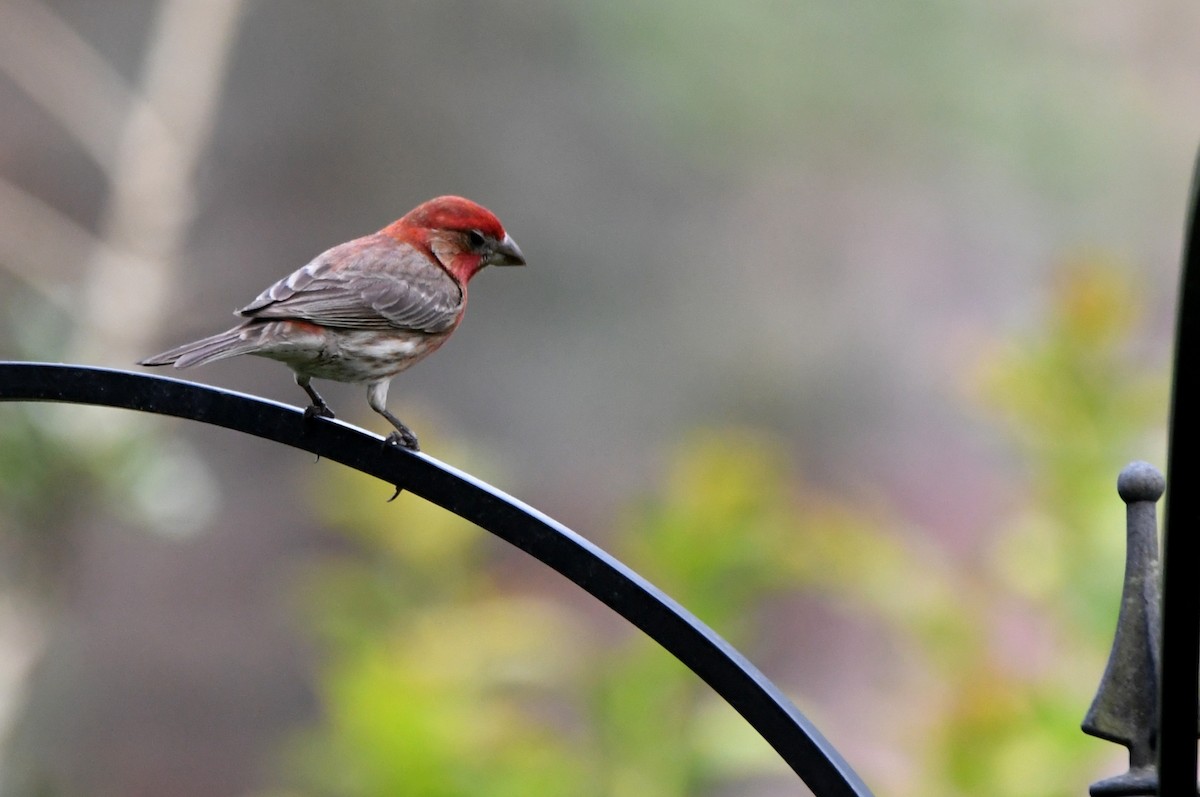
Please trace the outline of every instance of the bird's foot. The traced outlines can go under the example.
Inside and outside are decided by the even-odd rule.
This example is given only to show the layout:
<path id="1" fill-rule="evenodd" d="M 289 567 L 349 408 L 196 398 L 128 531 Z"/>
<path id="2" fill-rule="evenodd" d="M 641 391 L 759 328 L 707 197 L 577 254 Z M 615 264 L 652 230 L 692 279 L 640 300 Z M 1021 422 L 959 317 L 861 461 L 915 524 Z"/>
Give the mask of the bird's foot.
<path id="1" fill-rule="evenodd" d="M 318 417 L 328 418 L 332 419 L 336 417 L 335 414 L 329 406 L 323 402 L 318 404 L 315 403 L 305 408 L 304 413 L 305 420 L 308 421 Z"/>
<path id="2" fill-rule="evenodd" d="M 334 413 L 330 407 L 322 401 L 313 404 L 305 408 L 303 416 L 305 425 L 311 424 L 312 420 L 317 417 L 330 418 L 336 418 Z M 318 454 L 315 461 L 319 462 L 321 456 Z"/>
<path id="3" fill-rule="evenodd" d="M 418 440 L 415 434 L 410 430 L 406 428 L 407 427 L 393 431 L 385 439 L 383 444 L 403 448 L 414 452 L 420 450 Z"/>
<path id="4" fill-rule="evenodd" d="M 397 428 L 385 438 L 383 445 L 387 447 L 397 447 L 416 452 L 420 450 L 417 436 L 407 427 L 392 416 L 388 416 L 393 425 Z M 387 502 L 392 502 L 399 496 L 403 489 L 400 484 L 395 484 L 395 491 Z"/>

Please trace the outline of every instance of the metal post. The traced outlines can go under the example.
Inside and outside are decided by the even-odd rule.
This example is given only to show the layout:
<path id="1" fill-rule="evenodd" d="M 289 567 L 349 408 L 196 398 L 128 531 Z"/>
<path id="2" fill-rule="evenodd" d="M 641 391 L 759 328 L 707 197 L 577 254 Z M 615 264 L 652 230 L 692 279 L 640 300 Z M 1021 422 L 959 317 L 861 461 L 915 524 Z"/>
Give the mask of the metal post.
<path id="1" fill-rule="evenodd" d="M 1086 733 L 1126 746 L 1129 750 L 1129 769 L 1126 773 L 1092 784 L 1090 794 L 1094 797 L 1119 797 L 1157 794 L 1159 785 L 1157 751 L 1161 626 L 1160 603 L 1160 573 L 1157 538 L 1156 503 L 1164 492 L 1165 484 L 1162 474 L 1146 462 L 1133 462 L 1123 470 L 1118 479 L 1118 492 L 1127 505 L 1126 518 L 1127 551 L 1123 593 L 1112 650 L 1097 693 L 1081 727 Z"/>

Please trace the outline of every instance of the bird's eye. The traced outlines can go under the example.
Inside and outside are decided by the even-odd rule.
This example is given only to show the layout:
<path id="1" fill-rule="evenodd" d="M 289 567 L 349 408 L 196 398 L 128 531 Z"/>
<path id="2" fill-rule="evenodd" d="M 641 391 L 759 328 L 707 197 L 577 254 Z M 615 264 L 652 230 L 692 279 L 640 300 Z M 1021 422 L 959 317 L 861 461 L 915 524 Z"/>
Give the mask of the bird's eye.
<path id="1" fill-rule="evenodd" d="M 467 233 L 467 239 L 469 246 L 473 249 L 478 249 L 482 248 L 486 240 L 483 234 L 477 230 L 472 230 Z"/>

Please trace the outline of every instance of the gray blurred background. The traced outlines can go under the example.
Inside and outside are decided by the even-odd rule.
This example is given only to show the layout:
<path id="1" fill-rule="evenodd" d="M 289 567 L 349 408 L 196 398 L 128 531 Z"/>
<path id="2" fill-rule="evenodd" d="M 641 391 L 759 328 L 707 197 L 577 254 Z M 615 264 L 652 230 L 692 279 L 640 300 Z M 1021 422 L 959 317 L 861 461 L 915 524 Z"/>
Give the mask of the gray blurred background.
<path id="1" fill-rule="evenodd" d="M 330 245 L 373 231 L 435 194 L 461 193 L 493 209 L 528 256 L 527 269 L 486 271 L 473 282 L 471 308 L 453 341 L 392 385 L 392 408 L 415 427 L 429 453 L 457 464 L 438 440 L 468 440 L 491 481 L 588 536 L 601 537 L 621 507 L 655 481 L 670 445 L 694 427 L 748 425 L 777 437 L 818 485 L 869 485 L 933 531 L 970 548 L 972 530 L 1011 499 L 1004 455 L 958 401 L 962 377 L 989 342 L 1027 325 L 1062 261 L 1099 251 L 1135 273 L 1152 309 L 1147 357 L 1166 360 L 1182 221 L 1200 118 L 1200 9 L 1194 2 L 770 2 L 281 2 L 277 0 L 0 0 L 0 280 L 9 320 L 0 330 L 0 357 L 58 359 L 123 368 L 160 349 L 225 328 L 235 308 Z M 294 556 L 339 544 L 314 521 L 305 491 L 329 464 L 222 431 L 174 421 L 47 409 L 70 444 L 154 427 L 159 440 L 154 479 L 123 508 L 74 500 L 70 481 L 59 484 L 55 537 L 28 566 L 10 565 L 23 586 L 0 604 L 0 717 L 12 731 L 4 765 L 10 785 L 48 768 L 97 795 L 242 794 L 262 785 L 263 759 L 279 735 L 314 714 L 310 652 L 280 594 Z M 284 366 L 247 357 L 182 376 L 299 405 L 303 398 Z M 340 418 L 384 432 L 358 387 L 321 387 Z M 874 754 L 852 736 L 834 739 L 868 760 Z"/>

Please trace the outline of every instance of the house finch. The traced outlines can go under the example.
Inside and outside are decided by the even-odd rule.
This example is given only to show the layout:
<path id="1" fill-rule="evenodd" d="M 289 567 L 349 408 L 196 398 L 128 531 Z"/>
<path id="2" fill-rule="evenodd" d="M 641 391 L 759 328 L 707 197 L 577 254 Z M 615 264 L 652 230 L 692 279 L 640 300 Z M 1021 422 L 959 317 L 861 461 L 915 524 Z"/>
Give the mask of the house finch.
<path id="1" fill-rule="evenodd" d="M 335 415 L 310 383 L 313 377 L 367 385 L 368 404 L 395 427 L 387 442 L 418 451 L 417 437 L 385 407 L 390 379 L 439 348 L 460 324 L 467 303 L 467 281 L 486 265 L 525 265 L 523 253 L 490 210 L 461 197 L 444 196 L 425 202 L 379 232 L 335 246 L 267 289 L 236 314 L 247 319 L 225 332 L 183 345 L 141 361 L 141 365 L 185 368 L 247 353 L 282 361 L 294 371 L 295 380 L 312 400 L 305 417 Z"/>

